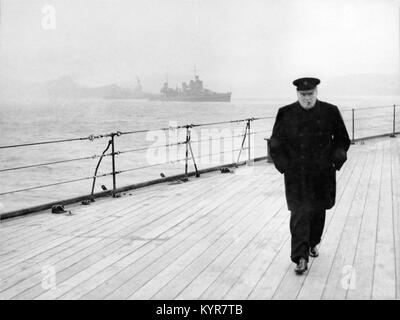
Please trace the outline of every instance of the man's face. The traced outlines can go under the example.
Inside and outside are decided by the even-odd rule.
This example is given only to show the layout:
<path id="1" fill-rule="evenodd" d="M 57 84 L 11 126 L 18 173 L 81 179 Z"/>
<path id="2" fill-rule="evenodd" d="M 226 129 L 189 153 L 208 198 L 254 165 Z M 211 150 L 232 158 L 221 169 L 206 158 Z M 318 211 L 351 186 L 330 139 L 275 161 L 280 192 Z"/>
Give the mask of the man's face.
<path id="1" fill-rule="evenodd" d="M 305 109 L 310 109 L 315 106 L 315 105 L 317 98 L 317 88 L 315 88 L 311 90 L 301 91 L 297 91 L 298 100 L 301 106 Z"/>

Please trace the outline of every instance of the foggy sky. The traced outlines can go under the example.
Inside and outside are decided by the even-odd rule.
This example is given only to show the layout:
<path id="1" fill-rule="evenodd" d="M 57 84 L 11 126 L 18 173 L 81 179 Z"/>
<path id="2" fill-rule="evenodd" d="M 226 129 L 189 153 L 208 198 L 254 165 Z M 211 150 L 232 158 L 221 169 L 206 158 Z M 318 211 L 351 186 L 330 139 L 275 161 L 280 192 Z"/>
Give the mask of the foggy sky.
<path id="1" fill-rule="evenodd" d="M 306 75 L 317 76 L 324 79 L 343 75 L 359 73 L 377 73 L 392 74 L 398 72 L 399 4 L 393 0 L 189 0 L 1 0 L 2 5 L 1 20 L 0 67 L 1 77 L 24 81 L 42 81 L 64 75 L 72 75 L 78 82 L 89 85 L 133 82 L 139 76 L 145 89 L 157 92 L 168 72 L 170 84 L 174 86 L 190 79 L 195 65 L 207 88 L 220 91 L 231 90 L 239 94 L 258 94 L 270 86 L 275 87 L 284 86 L 294 78 Z M 56 15 L 56 28 L 51 31 L 42 29 L 43 9 L 46 5 L 54 6 Z"/>

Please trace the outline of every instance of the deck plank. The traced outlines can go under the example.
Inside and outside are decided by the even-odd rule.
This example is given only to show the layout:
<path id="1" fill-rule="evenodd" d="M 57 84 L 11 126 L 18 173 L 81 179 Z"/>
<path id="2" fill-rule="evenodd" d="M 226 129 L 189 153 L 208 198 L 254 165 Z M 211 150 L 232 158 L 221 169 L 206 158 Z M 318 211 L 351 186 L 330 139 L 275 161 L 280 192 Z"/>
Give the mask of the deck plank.
<path id="1" fill-rule="evenodd" d="M 379 197 L 378 217 L 374 270 L 372 297 L 374 299 L 395 299 L 396 295 L 396 285 L 395 280 L 396 276 L 395 267 L 395 260 L 393 226 L 392 184 L 391 183 L 391 166 L 390 161 L 391 153 L 389 149 L 390 145 L 390 140 L 386 140 L 384 144 L 385 148 L 383 155 L 383 161 Z"/>
<path id="2" fill-rule="evenodd" d="M 139 265 L 130 266 L 123 272 L 134 275 L 128 282 L 124 281 L 120 282 L 125 278 L 121 278 L 119 274 L 114 280 L 116 282 L 111 285 L 112 290 L 110 293 L 110 288 L 107 288 L 109 298 L 115 299 L 116 298 L 128 297 L 135 289 L 140 287 L 146 282 L 163 270 L 169 265 L 178 259 L 189 250 L 193 251 L 207 245 L 218 232 L 223 232 L 232 227 L 243 214 L 240 212 L 235 212 L 229 210 L 232 205 L 233 199 L 240 199 L 246 197 L 247 193 L 239 192 L 246 190 L 253 181 L 250 180 L 241 185 L 241 189 L 232 188 L 228 194 L 230 201 L 226 199 L 220 199 L 220 202 L 210 203 L 210 205 L 205 207 L 204 213 L 207 218 L 207 223 L 194 233 L 185 231 L 184 237 L 190 236 L 186 238 L 177 237 L 166 244 L 169 248 L 162 257 L 158 252 L 153 252 L 146 257 L 144 265 L 149 267 L 144 268 Z M 199 246 L 194 249 L 192 248 L 197 245 Z M 211 235 L 211 238 L 206 236 Z"/>
<path id="3" fill-rule="evenodd" d="M 90 263 L 96 263 L 97 260 L 92 260 L 97 258 L 95 257 L 98 256 L 98 252 L 102 252 L 99 250 L 97 250 L 92 253 L 88 254 L 85 258 L 85 259 L 79 261 L 78 265 L 73 268 L 69 267 L 69 272 L 66 272 L 66 270 L 60 270 L 59 274 L 63 276 L 59 277 L 60 281 L 65 281 L 68 277 L 69 276 L 73 276 L 73 271 L 78 272 L 80 272 L 80 268 L 84 268 L 88 265 L 85 261 L 90 261 Z M 126 227 L 122 224 L 119 229 L 115 229 L 115 227 L 110 228 L 109 230 L 111 230 L 115 233 L 119 235 L 118 237 L 114 237 L 113 241 L 116 242 L 119 237 L 120 239 L 120 230 Z M 98 229 L 96 233 L 90 236 L 94 237 L 96 234 L 100 237 L 104 236 L 104 233 L 100 234 L 99 233 Z M 109 239 L 112 240 L 112 233 L 109 233 L 108 236 Z M 90 233 L 85 235 L 86 238 L 89 238 Z M 136 236 L 132 238 L 134 239 L 139 238 Z M 72 257 L 72 261 L 74 261 L 74 257 Z M 68 259 L 66 263 L 70 262 L 68 261 Z M 94 257 L 91 256 L 94 255 Z"/>
<path id="4" fill-rule="evenodd" d="M 349 158 L 337 176 L 338 185 L 336 206 L 328 211 L 318 259 L 310 259 L 309 270 L 302 276 L 296 276 L 293 271 L 294 264 L 290 260 L 289 214 L 284 195 L 283 178 L 272 165 L 261 162 L 251 167 L 240 167 L 232 174 L 207 173 L 186 183 L 166 183 L 126 192 L 121 198 L 100 199 L 89 206 L 70 205 L 74 215 L 53 215 L 48 212 L 2 221 L 0 225 L 0 299 L 399 299 L 400 280 L 400 143 L 398 139 L 380 138 L 350 147 Z M 56 287 L 51 289 L 43 286 L 43 269 L 47 267 L 53 267 L 55 271 Z M 347 279 L 346 266 L 355 271 L 354 287 L 343 287 L 343 281 Z"/>
<path id="5" fill-rule="evenodd" d="M 75 228 L 71 229 L 67 228 L 64 228 L 63 232 L 55 231 L 58 233 L 69 235 L 73 234 L 76 236 L 83 234 L 87 237 L 98 236 L 102 237 L 111 235 L 104 232 L 107 230 L 116 233 L 112 227 L 116 225 L 121 227 L 121 228 L 127 224 L 126 221 L 129 219 L 133 219 L 133 224 L 134 222 L 137 228 L 141 227 L 137 225 L 138 220 L 141 223 L 145 223 L 151 218 L 144 219 L 135 215 L 124 214 L 126 216 L 122 219 L 109 218 L 112 220 L 108 220 L 104 221 L 102 218 L 98 223 L 95 221 L 85 224 L 86 228 Z M 120 205 L 116 211 L 116 212 L 120 213 L 126 209 Z M 147 214 L 147 210 L 141 210 L 141 216 L 142 216 Z M 162 213 L 161 207 L 157 212 Z M 193 193 L 196 195 L 200 195 L 200 193 Z M 153 208 L 157 210 L 157 207 Z M 128 208 L 131 209 L 130 205 Z M 116 205 L 114 203 L 114 208 Z M 82 224 L 82 221 L 79 223 Z M 164 205 L 164 209 L 166 208 Z M 38 244 L 38 242 L 35 243 Z"/>
<path id="6" fill-rule="evenodd" d="M 371 170 L 371 174 L 368 189 L 368 196 L 366 199 L 360 231 L 359 238 L 353 263 L 354 273 L 355 278 L 353 278 L 354 286 L 349 286 L 345 297 L 352 300 L 357 299 L 371 299 L 372 292 L 374 261 L 375 257 L 376 235 L 378 220 L 379 193 L 381 174 L 381 169 L 383 158 L 383 153 L 382 144 L 378 144 L 375 153 L 375 161 Z M 347 274 L 347 278 L 352 274 Z"/>
<path id="7" fill-rule="evenodd" d="M 1 220 L 0 226 L 7 226 L 7 229 L 10 229 L 8 233 L 4 233 L 5 238 L 9 243 L 11 239 L 18 239 L 22 240 L 22 237 L 31 234 L 27 231 L 31 228 L 37 231 L 42 231 L 50 228 L 54 226 L 65 226 L 68 221 L 64 219 L 62 215 L 40 214 L 31 215 L 19 217 L 9 220 Z M 108 201 L 112 198 L 100 198 L 89 206 L 82 206 L 78 204 L 69 205 L 67 209 L 71 209 L 73 213 L 77 212 L 78 214 L 74 216 L 76 222 L 84 222 L 80 219 L 94 219 L 100 216 L 106 216 L 109 209 L 115 207 L 115 201 Z M 154 188 L 150 188 L 143 193 L 144 189 L 139 191 L 135 190 L 128 193 L 134 194 L 134 199 L 130 198 L 129 205 L 135 204 L 135 199 L 139 197 L 142 199 L 144 193 L 149 196 L 155 196 L 159 189 Z M 120 203 L 125 200 L 118 199 Z M 50 210 L 44 212 L 50 213 Z"/>
<path id="8" fill-rule="evenodd" d="M 393 213 L 393 225 L 394 241 L 395 253 L 396 285 L 396 299 L 400 299 L 400 151 L 399 144 L 395 141 L 391 139 L 391 163 L 392 185 L 392 191 Z"/>
<path id="9" fill-rule="evenodd" d="M 264 254 L 268 246 L 270 246 L 270 241 L 278 236 L 278 230 L 284 230 L 283 226 L 287 225 L 288 217 L 283 199 L 280 199 L 280 201 L 276 201 L 274 207 L 269 207 L 267 211 L 274 211 L 276 207 L 278 209 L 271 219 L 267 226 L 248 246 L 248 247 L 237 255 L 229 266 L 219 273 L 212 283 L 202 292 L 199 292 L 199 299 L 223 299 L 225 296 L 233 286 L 253 264 L 259 254 Z"/>
<path id="10" fill-rule="evenodd" d="M 266 227 L 275 213 L 283 204 L 275 201 L 275 197 L 265 198 L 263 192 L 259 197 L 252 200 L 251 204 L 243 208 L 234 208 L 234 210 L 244 210 L 247 214 L 245 220 L 241 223 L 246 223 L 248 227 L 245 227 L 244 232 L 240 234 L 237 230 L 231 230 L 226 235 L 226 239 L 220 238 L 212 249 L 208 248 L 206 252 L 201 256 L 196 258 L 184 271 L 187 274 L 181 273 L 172 280 L 165 289 L 171 295 L 175 294 L 175 299 L 197 299 L 199 296 L 207 287 L 225 268 L 232 258 L 242 251 L 247 244 L 257 235 L 261 232 L 265 232 L 264 228 Z M 177 283 L 189 283 L 179 291 Z M 253 213 L 257 213 L 256 220 L 249 221 Z M 136 298 L 141 297 L 140 292 L 136 292 L 131 298 Z M 174 287 L 174 290 L 169 290 L 168 286 Z M 269 208 L 268 212 L 265 212 L 265 208 Z M 223 246 L 226 240 L 227 247 Z"/>
<path id="11" fill-rule="evenodd" d="M 180 226 L 180 231 L 174 227 L 165 233 L 166 241 L 156 250 L 151 250 L 144 252 L 143 256 L 138 261 L 128 258 L 119 262 L 117 270 L 111 270 L 105 269 L 100 276 L 108 277 L 107 282 L 102 284 L 94 291 L 86 293 L 83 291 L 92 289 L 93 281 L 89 281 L 86 287 L 77 294 L 85 294 L 83 298 L 88 299 L 92 298 L 92 293 L 97 297 L 104 297 L 113 292 L 126 283 L 127 279 L 134 276 L 137 273 L 146 270 L 146 266 L 150 266 L 157 260 L 157 267 L 162 267 L 160 260 L 165 258 L 170 253 L 174 255 L 179 255 L 178 244 L 190 246 L 197 241 L 199 230 L 211 230 L 206 227 L 213 223 L 218 225 L 218 219 L 212 220 L 210 216 L 213 210 L 229 203 L 229 199 L 235 195 L 236 190 L 230 190 L 222 196 L 214 193 L 208 200 L 207 203 L 198 202 L 193 209 L 193 221 L 188 221 Z M 223 210 L 219 211 L 221 215 L 220 219 L 224 218 L 222 217 Z M 247 188 L 244 184 L 243 188 Z M 172 260 L 175 258 L 172 255 Z"/>
<path id="12" fill-rule="evenodd" d="M 348 289 L 353 288 L 355 278 L 351 278 L 354 267 L 353 263 L 362 223 L 366 199 L 369 196 L 368 191 L 370 184 L 370 178 L 376 153 L 366 152 L 362 153 L 364 159 L 359 161 L 362 167 L 360 177 L 355 183 L 357 184 L 356 191 L 352 200 L 346 222 L 342 232 L 341 238 L 333 258 L 333 264 L 326 282 L 323 297 L 325 299 L 345 299 Z M 354 282 L 345 282 L 346 278 Z"/>
<path id="13" fill-rule="evenodd" d="M 19 281 L 14 281 L 13 286 L 10 286 L 0 292 L 0 298 L 5 299 L 15 298 L 18 299 L 31 299 L 35 297 L 44 291 L 44 289 L 41 284 L 42 284 L 42 277 L 41 273 L 37 268 L 33 267 L 32 274 L 19 279 Z M 100 249 L 104 247 L 106 242 L 111 243 L 110 239 L 97 239 L 93 238 L 91 239 L 87 239 L 88 246 L 82 250 L 77 250 L 72 259 L 67 261 L 64 259 L 56 263 L 52 264 L 57 272 L 57 281 L 61 280 L 60 279 L 60 272 L 57 270 L 61 270 L 67 266 L 69 267 L 77 263 L 82 259 L 90 255 L 90 253 L 95 252 Z"/>
<path id="14" fill-rule="evenodd" d="M 150 254 L 153 250 L 158 249 L 161 253 L 169 242 L 171 244 L 179 238 L 179 232 L 187 232 L 187 228 L 195 226 L 196 220 L 199 221 L 201 214 L 200 210 L 196 210 L 196 206 L 193 206 L 191 210 L 195 213 L 183 222 L 172 226 L 168 229 L 164 230 L 159 230 L 160 234 L 164 234 L 165 241 L 158 247 L 145 246 L 139 251 L 134 254 L 129 255 L 123 259 L 119 261 L 114 265 L 108 267 L 98 274 L 94 278 L 90 279 L 80 286 L 63 296 L 63 298 L 80 297 L 88 294 L 99 285 L 98 278 L 107 279 L 107 283 L 112 284 L 108 280 L 132 264 L 139 259 Z M 150 230 L 146 237 L 154 235 L 154 231 Z M 202 205 L 200 201 L 198 208 L 202 208 Z M 99 292 L 98 287 L 95 292 Z M 159 255 L 155 254 L 156 258 Z M 205 222 L 209 222 L 206 219 Z"/>

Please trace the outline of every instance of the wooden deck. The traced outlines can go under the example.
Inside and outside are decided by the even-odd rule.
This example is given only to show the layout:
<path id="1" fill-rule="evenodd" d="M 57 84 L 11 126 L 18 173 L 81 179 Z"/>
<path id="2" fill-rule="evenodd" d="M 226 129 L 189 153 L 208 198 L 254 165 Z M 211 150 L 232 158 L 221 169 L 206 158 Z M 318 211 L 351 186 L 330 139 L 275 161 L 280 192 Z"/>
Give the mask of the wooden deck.
<path id="1" fill-rule="evenodd" d="M 310 260 L 309 269 L 303 277 L 295 275 L 290 257 L 289 215 L 284 197 L 283 178 L 272 166 L 264 161 L 253 166 L 237 169 L 235 173 L 210 173 L 181 184 L 161 184 L 133 191 L 118 199 L 105 198 L 87 206 L 75 205 L 69 207 L 73 215 L 55 215 L 48 212 L 3 221 L 0 226 L 0 299 L 400 299 L 400 137 L 367 141 L 351 147 L 348 161 L 338 174 L 337 203 L 328 213 L 319 257 Z"/>

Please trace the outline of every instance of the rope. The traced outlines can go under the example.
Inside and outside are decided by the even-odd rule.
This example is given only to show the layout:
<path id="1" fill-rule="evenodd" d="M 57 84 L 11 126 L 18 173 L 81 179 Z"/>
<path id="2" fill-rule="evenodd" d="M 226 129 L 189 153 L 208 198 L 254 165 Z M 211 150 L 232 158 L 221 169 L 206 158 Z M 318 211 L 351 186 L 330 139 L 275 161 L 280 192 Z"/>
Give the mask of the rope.
<path id="1" fill-rule="evenodd" d="M 242 149 L 238 148 L 240 149 L 236 149 L 230 150 L 214 153 L 204 155 L 196 157 L 199 158 L 203 158 L 207 156 L 209 156 L 221 154 L 229 152 L 234 152 L 242 150 L 246 150 L 249 148 L 247 147 L 243 147 Z"/>
<path id="2" fill-rule="evenodd" d="M 136 149 L 131 149 L 123 151 L 120 151 L 117 153 L 121 154 L 133 152 L 139 151 L 143 151 L 151 149 L 155 149 L 165 147 L 169 147 L 179 145 L 186 144 L 186 141 L 182 141 L 184 142 L 181 142 L 169 144 L 164 145 L 160 146 L 148 147 Z"/>
<path id="3" fill-rule="evenodd" d="M 105 154 L 109 148 L 112 144 L 114 139 L 110 139 L 107 146 L 102 153 L 102 154 L 96 166 L 95 170 L 92 184 L 92 188 L 91 195 L 93 195 L 94 191 L 95 184 L 96 180 L 96 176 L 98 171 L 98 169 L 103 158 Z M 113 170 L 114 172 L 114 167 Z M 113 160 L 114 162 L 114 159 Z"/>
<path id="4" fill-rule="evenodd" d="M 265 133 L 272 132 L 272 130 L 262 130 L 258 131 L 250 132 L 250 135 L 262 133 Z"/>
<path id="5" fill-rule="evenodd" d="M 393 108 L 393 105 L 389 105 L 391 106 L 378 106 L 368 107 L 364 107 L 354 108 L 355 111 L 359 110 L 374 109 L 389 108 Z M 351 111 L 351 109 L 348 110 Z"/>
<path id="6" fill-rule="evenodd" d="M 385 129 L 382 125 L 379 125 L 375 126 L 366 126 L 362 127 L 358 126 L 356 128 L 357 131 L 364 130 L 376 129 L 380 129 L 385 130 Z M 391 123 L 388 123 L 388 127 L 392 125 Z M 389 133 L 391 133 L 390 131 Z"/>
<path id="7" fill-rule="evenodd" d="M 176 129 L 186 128 L 183 126 L 175 126 L 177 127 L 170 126 L 172 127 L 167 127 L 156 129 L 149 129 L 139 130 L 131 131 L 121 132 L 121 135 L 126 135 L 140 133 L 144 133 L 156 131 L 177 130 Z"/>
<path id="8" fill-rule="evenodd" d="M 242 137 L 245 135 L 243 134 L 239 135 L 231 136 L 225 136 L 216 138 L 212 138 L 205 140 L 207 139 L 195 140 L 191 140 L 192 143 L 198 142 L 211 141 L 218 140 L 222 138 L 229 138 L 227 139 L 238 137 Z"/>
<path id="9" fill-rule="evenodd" d="M 95 139 L 107 137 L 111 136 L 111 134 L 106 134 L 104 135 L 96 135 L 98 136 L 90 135 L 89 137 L 79 138 L 64 139 L 58 140 L 53 140 L 38 142 L 30 143 L 18 144 L 12 145 L 0 146 L 0 149 L 12 148 L 19 147 L 31 146 L 38 145 L 50 144 L 68 142 L 78 141 L 82 141 L 87 140 L 92 141 Z"/>
<path id="10" fill-rule="evenodd" d="M 102 157 L 101 155 L 95 155 L 91 156 L 71 159 L 57 161 L 44 163 L 31 165 L 17 167 L 2 169 L 1 168 L 0 172 L 10 171 L 24 169 L 28 168 L 32 168 L 50 165 L 77 161 L 86 160 L 90 160 Z M 110 156 L 113 154 L 111 153 L 103 156 Z"/>
<path id="11" fill-rule="evenodd" d="M 223 124 L 237 123 L 249 121 L 263 120 L 268 119 L 274 119 L 276 116 L 266 116 L 264 117 L 255 117 L 244 119 L 216 122 L 208 123 L 194 124 L 171 127 L 167 127 L 156 129 L 152 129 L 129 131 L 124 132 L 118 131 L 115 133 L 104 134 L 98 135 L 91 135 L 87 137 L 64 139 L 44 141 L 38 142 L 18 144 L 10 145 L 0 146 L 0 150 L 1 149 L 30 146 L 39 145 L 59 143 L 67 142 L 82 141 L 87 140 L 92 141 L 96 139 L 107 137 L 111 137 L 113 134 L 118 136 L 139 133 L 145 133 L 153 131 L 160 131 L 182 129 L 190 127 L 190 128 Z M 379 106 L 373 107 L 355 108 L 355 110 L 371 109 L 386 108 L 393 108 L 393 105 L 389 106 Z M 340 111 L 347 112 L 352 111 L 352 109 L 344 109 Z"/>
<path id="12" fill-rule="evenodd" d="M 126 135 L 140 133 L 144 133 L 156 131 L 163 131 L 170 130 L 185 129 L 189 127 L 191 128 L 203 126 L 207 126 L 220 124 L 224 124 L 235 123 L 244 122 L 249 120 L 253 121 L 254 120 L 269 119 L 273 119 L 276 117 L 274 116 L 270 116 L 268 117 L 263 117 L 242 119 L 226 121 L 216 122 L 197 124 L 190 124 L 186 125 L 176 126 L 165 127 L 157 129 L 149 129 L 139 130 L 120 132 L 120 135 Z"/>
<path id="13" fill-rule="evenodd" d="M 392 121 L 393 120 L 393 116 L 392 114 L 388 114 L 386 115 L 379 115 L 367 117 L 355 117 L 354 120 L 365 120 L 370 119 L 383 118 L 387 117 L 388 119 L 388 120 Z"/>
<path id="14" fill-rule="evenodd" d="M 186 158 L 185 158 L 173 161 L 166 162 L 160 163 L 159 163 L 152 165 L 140 167 L 137 167 L 129 169 L 118 171 L 118 173 L 123 173 L 127 172 L 132 171 L 143 169 L 149 168 L 165 164 L 171 164 L 181 162 L 186 160 Z M 192 157 L 188 157 L 188 160 L 192 159 Z"/>
<path id="15" fill-rule="evenodd" d="M 111 173 L 107 173 L 105 174 L 100 175 L 96 176 L 93 176 L 64 181 L 50 184 L 33 187 L 22 189 L 15 190 L 6 192 L 0 193 L 0 196 L 9 194 L 32 190 L 39 189 L 47 187 L 54 186 L 71 183 L 80 181 L 87 180 L 95 178 L 103 177 L 108 176 L 113 174 Z M 118 173 L 120 172 L 115 172 Z"/>
<path id="16" fill-rule="evenodd" d="M 275 116 L 270 116 L 266 117 L 262 117 L 252 118 L 254 120 L 258 120 L 271 119 L 275 119 Z"/>

